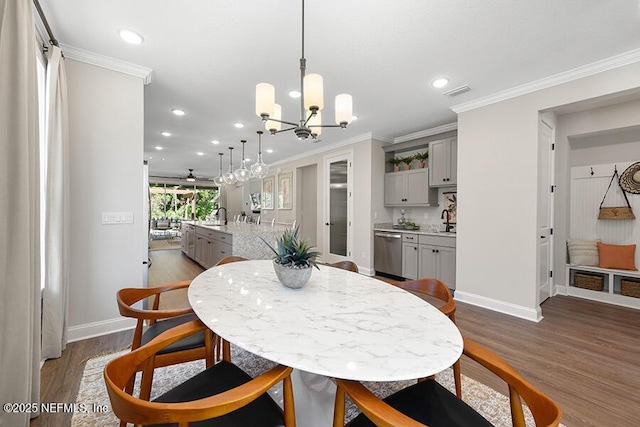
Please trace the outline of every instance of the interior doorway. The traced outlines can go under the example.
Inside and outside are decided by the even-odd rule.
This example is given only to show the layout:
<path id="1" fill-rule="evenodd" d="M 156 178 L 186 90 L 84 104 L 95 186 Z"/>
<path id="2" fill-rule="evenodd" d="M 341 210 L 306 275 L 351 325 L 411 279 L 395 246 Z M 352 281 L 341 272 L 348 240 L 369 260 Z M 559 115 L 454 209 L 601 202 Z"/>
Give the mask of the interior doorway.
<path id="1" fill-rule="evenodd" d="M 325 158 L 325 185 L 324 234 L 324 249 L 323 254 L 326 262 L 332 263 L 351 259 L 352 235 L 352 153 L 348 152 Z"/>
<path id="2" fill-rule="evenodd" d="M 540 118 L 538 136 L 538 209 L 537 213 L 538 235 L 537 307 L 550 297 L 553 286 L 553 220 L 555 187 L 554 182 L 554 127 Z"/>

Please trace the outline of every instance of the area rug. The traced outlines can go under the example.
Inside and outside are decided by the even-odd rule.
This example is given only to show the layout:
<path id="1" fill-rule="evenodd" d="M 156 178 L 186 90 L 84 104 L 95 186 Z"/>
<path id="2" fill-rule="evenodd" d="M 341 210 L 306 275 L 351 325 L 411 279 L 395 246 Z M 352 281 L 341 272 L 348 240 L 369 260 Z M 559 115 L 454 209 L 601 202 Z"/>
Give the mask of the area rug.
<path id="1" fill-rule="evenodd" d="M 75 403 L 85 404 L 89 407 L 96 405 L 108 405 L 109 410 L 105 412 L 75 413 L 72 419 L 72 427 L 90 427 L 117 426 L 119 422 L 111 410 L 103 376 L 104 367 L 108 361 L 124 353 L 123 351 L 89 359 L 86 364 L 78 395 Z M 465 401 L 494 425 L 508 427 L 512 426 L 508 398 L 500 393 L 478 382 L 463 375 L 462 380 L 463 397 Z M 154 374 L 154 380 L 152 390 L 152 399 L 186 380 L 204 369 L 204 360 L 157 369 Z M 274 366 L 274 363 L 232 346 L 232 361 L 254 377 Z M 413 383 L 415 381 L 401 381 L 403 382 L 365 383 L 377 396 L 384 397 Z M 455 394 L 452 370 L 449 369 L 435 376 L 437 381 Z M 350 420 L 359 413 L 355 405 L 347 401 L 345 420 Z M 527 419 L 527 426 L 534 426 L 535 424 L 529 410 L 525 406 L 525 415 Z M 134 392 L 138 393 L 138 384 Z"/>

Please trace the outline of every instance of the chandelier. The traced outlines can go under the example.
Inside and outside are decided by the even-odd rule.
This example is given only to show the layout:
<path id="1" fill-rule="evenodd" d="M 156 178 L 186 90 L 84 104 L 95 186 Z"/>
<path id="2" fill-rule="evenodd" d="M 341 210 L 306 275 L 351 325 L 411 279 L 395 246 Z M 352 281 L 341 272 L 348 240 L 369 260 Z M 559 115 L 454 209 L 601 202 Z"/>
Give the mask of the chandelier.
<path id="1" fill-rule="evenodd" d="M 275 103 L 275 87 L 268 83 L 260 83 L 256 85 L 256 100 L 255 111 L 265 124 L 266 129 L 273 135 L 277 133 L 293 130 L 299 140 L 305 140 L 310 137 L 315 140 L 321 133 L 322 128 L 329 127 L 338 127 L 345 130 L 352 119 L 352 97 L 348 94 L 340 94 L 335 97 L 335 117 L 336 125 L 322 125 L 321 120 L 321 111 L 324 107 L 323 96 L 323 78 L 318 74 L 311 74 L 305 75 L 306 67 L 306 59 L 304 55 L 304 12 L 305 6 L 302 0 L 302 52 L 300 60 L 300 84 L 301 88 L 300 107 L 300 119 L 298 123 L 282 120 L 281 115 L 281 106 Z M 291 126 L 282 130 L 282 124 Z"/>

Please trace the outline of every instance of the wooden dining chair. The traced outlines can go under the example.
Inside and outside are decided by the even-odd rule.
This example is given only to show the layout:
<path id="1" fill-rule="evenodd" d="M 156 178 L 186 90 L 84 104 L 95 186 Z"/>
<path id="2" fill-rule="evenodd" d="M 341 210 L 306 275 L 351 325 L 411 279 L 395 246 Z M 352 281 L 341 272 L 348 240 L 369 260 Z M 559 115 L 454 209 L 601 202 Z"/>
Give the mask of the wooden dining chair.
<path id="1" fill-rule="evenodd" d="M 241 427 L 253 425 L 295 427 L 295 416 L 292 385 L 290 376 L 292 368 L 279 365 L 255 378 L 251 377 L 241 369 L 229 361 L 221 361 L 151 401 L 134 397 L 131 393 L 126 391 L 126 386 L 138 371 L 146 369 L 163 349 L 183 340 L 206 331 L 207 327 L 201 321 L 197 320 L 186 323 L 164 332 L 147 344 L 108 363 L 104 370 L 104 377 L 113 413 L 124 423 L 132 423 L 136 426 L 154 424 L 188 426 L 190 422 L 206 421 L 206 426 L 236 426 Z M 283 382 L 284 412 L 266 392 L 279 382 Z"/>
<path id="2" fill-rule="evenodd" d="M 131 347 L 133 351 L 139 348 L 164 332 L 172 328 L 197 319 L 191 308 L 171 309 L 159 309 L 162 293 L 188 288 L 190 281 L 181 281 L 150 288 L 125 288 L 118 291 L 116 297 L 120 314 L 137 320 Z M 213 366 L 214 362 L 215 344 L 212 332 L 208 329 L 179 341 L 161 350 L 153 360 L 153 368 L 161 367 L 197 360 L 205 359 L 207 367 Z M 142 387 L 140 391 L 140 397 L 148 399 L 153 376 L 152 368 L 143 374 L 147 377 L 144 382 L 149 387 Z M 136 304 L 149 299 L 154 301 L 148 301 L 152 308 L 138 308 Z M 127 387 L 127 392 L 132 393 L 135 380 L 135 375 Z"/>
<path id="3" fill-rule="evenodd" d="M 350 261 L 340 261 L 342 262 L 338 262 L 330 264 L 329 265 L 333 267 L 342 269 L 358 273 L 359 272 L 357 266 L 354 262 Z"/>
<path id="4" fill-rule="evenodd" d="M 455 317 L 456 305 L 452 295 L 446 284 L 435 278 L 420 278 L 420 279 L 405 281 L 391 281 L 391 283 L 398 287 L 416 294 L 420 296 L 428 296 L 433 297 L 445 303 L 437 308 L 455 323 Z M 453 370 L 456 393 L 459 398 L 462 398 L 462 394 L 460 364 L 459 360 L 452 366 Z"/>
<path id="5" fill-rule="evenodd" d="M 247 261 L 249 259 L 239 256 L 229 256 L 222 259 L 217 263 L 216 262 L 215 266 L 225 265 L 224 264 L 235 262 L 243 261 Z"/>
<path id="6" fill-rule="evenodd" d="M 363 411 L 347 425 L 351 427 L 377 426 L 388 427 L 396 426 L 411 427 L 425 426 L 434 427 L 476 427 L 493 426 L 486 419 L 455 395 L 432 379 L 420 382 L 401 390 L 382 400 L 357 381 L 336 379 L 337 388 L 334 416 L 334 427 L 344 427 L 345 394 Z M 463 354 L 478 363 L 504 381 L 508 385 L 512 423 L 513 427 L 526 427 L 522 399 L 529 408 L 534 418 L 536 427 L 553 427 L 559 425 L 562 414 L 560 407 L 549 397 L 540 391 L 525 379 L 502 358 L 490 350 L 468 339 L 464 339 L 464 349 Z"/>

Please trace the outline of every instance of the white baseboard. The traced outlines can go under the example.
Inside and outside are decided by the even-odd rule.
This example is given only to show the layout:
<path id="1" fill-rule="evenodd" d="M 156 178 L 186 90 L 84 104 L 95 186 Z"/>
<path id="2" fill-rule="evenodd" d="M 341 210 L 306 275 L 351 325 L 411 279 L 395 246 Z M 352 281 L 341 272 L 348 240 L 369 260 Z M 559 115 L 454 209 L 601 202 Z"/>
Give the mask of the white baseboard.
<path id="1" fill-rule="evenodd" d="M 120 318 L 110 319 L 103 321 L 95 322 L 69 327 L 67 335 L 68 342 L 73 342 L 121 331 L 134 328 L 137 324 L 135 319 L 119 317 Z"/>
<path id="2" fill-rule="evenodd" d="M 375 271 L 373 269 L 369 268 L 365 268 L 358 266 L 358 269 L 359 273 L 368 276 L 373 276 L 375 275 Z"/>
<path id="3" fill-rule="evenodd" d="M 541 321 L 543 317 L 540 308 L 534 309 L 478 295 L 456 290 L 454 296 L 455 300 L 484 308 L 527 320 L 537 322 Z"/>

